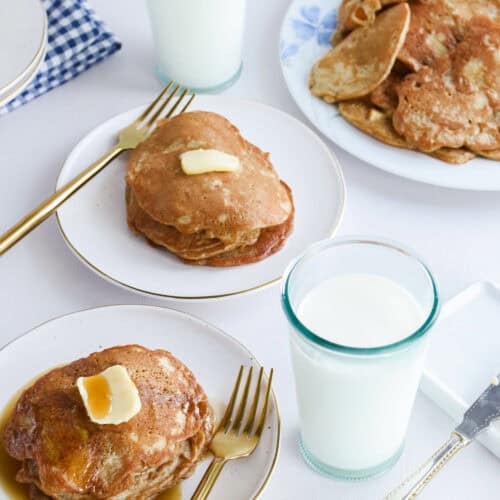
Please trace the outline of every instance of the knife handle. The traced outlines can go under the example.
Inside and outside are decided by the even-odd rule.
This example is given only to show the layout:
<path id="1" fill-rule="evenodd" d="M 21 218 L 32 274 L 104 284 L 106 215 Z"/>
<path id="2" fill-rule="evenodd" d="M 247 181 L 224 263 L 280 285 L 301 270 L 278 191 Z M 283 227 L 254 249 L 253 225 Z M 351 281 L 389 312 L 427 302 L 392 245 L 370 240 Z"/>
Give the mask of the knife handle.
<path id="1" fill-rule="evenodd" d="M 385 497 L 384 500 L 413 500 L 421 493 L 425 486 L 429 483 L 448 461 L 452 459 L 458 452 L 468 445 L 471 441 L 458 433 L 453 432 L 447 442 L 428 460 L 413 474 Z"/>

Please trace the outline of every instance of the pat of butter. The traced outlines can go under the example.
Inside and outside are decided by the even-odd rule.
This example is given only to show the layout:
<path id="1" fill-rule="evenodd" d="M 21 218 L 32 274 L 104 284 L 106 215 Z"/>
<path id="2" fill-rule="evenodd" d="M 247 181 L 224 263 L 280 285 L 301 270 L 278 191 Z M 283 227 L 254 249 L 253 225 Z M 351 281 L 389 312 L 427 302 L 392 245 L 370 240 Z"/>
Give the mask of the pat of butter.
<path id="1" fill-rule="evenodd" d="M 185 174 L 190 175 L 196 175 L 211 172 L 233 172 L 240 169 L 240 161 L 237 157 L 215 149 L 199 149 L 197 150 L 193 150 L 182 153 L 179 157 L 181 161 L 181 167 Z"/>
<path id="2" fill-rule="evenodd" d="M 497 376 L 493 377 L 492 382 L 491 380 L 491 385 L 498 386 L 500 383 L 500 382 Z"/>
<path id="3" fill-rule="evenodd" d="M 106 369 L 97 375 L 86 377 L 78 377 L 76 384 L 81 396 L 88 415 L 91 420 L 98 424 L 112 424 L 116 425 L 128 421 L 140 411 L 141 407 L 141 403 L 138 390 L 128 373 L 125 367 L 120 365 L 116 365 Z"/>

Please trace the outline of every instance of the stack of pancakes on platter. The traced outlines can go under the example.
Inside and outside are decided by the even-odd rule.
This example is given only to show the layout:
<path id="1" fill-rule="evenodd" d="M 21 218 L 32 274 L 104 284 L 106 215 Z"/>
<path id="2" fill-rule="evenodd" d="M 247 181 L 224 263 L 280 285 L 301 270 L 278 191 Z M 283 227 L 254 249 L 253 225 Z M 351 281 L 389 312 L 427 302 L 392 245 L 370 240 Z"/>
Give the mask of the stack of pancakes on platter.
<path id="1" fill-rule="evenodd" d="M 50 498 L 61 500 L 105 499 L 126 499 L 149 500 L 189 476 L 203 457 L 213 433 L 213 413 L 204 392 L 189 369 L 167 351 L 159 350 L 152 351 L 136 344 L 110 348 L 51 371 L 42 377 L 30 388 L 24 391 L 17 403 L 2 436 L 6 451 L 21 464 L 16 480 L 30 485 L 30 498 L 35 500 Z M 78 377 L 92 376 L 114 365 L 123 365 L 137 388 L 142 406 L 138 414 L 128 421 L 117 425 L 99 425 L 90 420 L 76 385 Z"/>
<path id="2" fill-rule="evenodd" d="M 339 12 L 337 30 L 332 39 L 333 48 L 312 67 L 309 84 L 312 93 L 330 103 L 339 103 L 339 111 L 350 123 L 386 144 L 424 152 L 449 163 L 465 163 L 478 155 L 495 160 L 500 158 L 500 0 L 343 0 Z"/>
<path id="3" fill-rule="evenodd" d="M 291 190 L 279 178 L 267 154 L 243 138 L 236 127 L 223 117 L 212 112 L 197 111 L 181 114 L 165 121 L 130 155 L 126 178 L 126 200 L 129 228 L 143 235 L 152 243 L 165 248 L 190 264 L 217 266 L 230 266 L 256 262 L 278 251 L 283 245 L 293 227 L 294 208 Z M 233 172 L 209 172 L 199 175 L 186 175 L 182 169 L 180 155 L 185 152 L 199 149 L 216 150 L 238 158 L 241 168 Z"/>

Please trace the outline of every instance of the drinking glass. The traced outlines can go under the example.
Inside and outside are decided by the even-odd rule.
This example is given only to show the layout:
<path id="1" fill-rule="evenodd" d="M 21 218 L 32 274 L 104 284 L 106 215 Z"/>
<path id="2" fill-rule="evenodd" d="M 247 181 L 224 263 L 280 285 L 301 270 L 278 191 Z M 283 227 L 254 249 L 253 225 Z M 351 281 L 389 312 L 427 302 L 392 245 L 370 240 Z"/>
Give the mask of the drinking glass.
<path id="1" fill-rule="evenodd" d="M 395 243 L 371 238 L 359 237 L 324 241 L 315 244 L 289 266 L 284 277 L 282 292 L 282 305 L 289 323 L 290 343 L 300 421 L 300 448 L 307 463 L 315 469 L 335 478 L 348 479 L 361 479 L 382 473 L 396 463 L 402 451 L 404 439 L 423 368 L 430 328 L 437 318 L 439 307 L 437 285 L 429 269 L 410 251 Z M 388 345 L 364 348 L 341 345 L 327 340 L 305 326 L 297 313 L 300 304 L 309 291 L 324 281 L 333 277 L 360 273 L 380 276 L 391 280 L 409 292 L 425 313 L 423 323 L 403 339 Z"/>
<path id="2" fill-rule="evenodd" d="M 147 0 L 154 40 L 157 63 L 157 72 L 160 79 L 164 84 L 172 80 L 196 92 L 217 92 L 233 84 L 240 76 L 242 65 L 241 60 L 246 1 L 242 0 Z"/>

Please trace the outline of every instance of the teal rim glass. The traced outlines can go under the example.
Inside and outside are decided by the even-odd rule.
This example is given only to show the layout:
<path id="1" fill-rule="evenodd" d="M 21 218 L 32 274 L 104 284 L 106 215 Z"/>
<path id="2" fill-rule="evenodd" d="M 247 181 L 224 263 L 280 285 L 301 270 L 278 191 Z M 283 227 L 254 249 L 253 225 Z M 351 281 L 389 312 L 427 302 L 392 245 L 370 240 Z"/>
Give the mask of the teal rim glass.
<path id="1" fill-rule="evenodd" d="M 342 238 L 337 238 L 318 242 L 309 247 L 303 254 L 290 263 L 284 274 L 281 297 L 283 309 L 288 320 L 300 334 L 313 343 L 327 349 L 341 353 L 353 355 L 379 355 L 405 348 L 423 336 L 431 327 L 437 319 L 440 308 L 440 303 L 437 283 L 429 269 L 412 251 L 397 243 L 384 239 L 370 237 L 353 236 Z M 403 339 L 393 343 L 381 346 L 365 348 L 352 347 L 332 342 L 317 335 L 303 324 L 296 314 L 290 299 L 290 284 L 294 277 L 294 273 L 305 263 L 314 258 L 322 252 L 334 247 L 346 246 L 347 245 L 369 245 L 378 246 L 401 254 L 417 263 L 428 279 L 432 292 L 432 302 L 427 317 L 420 327 Z"/>

